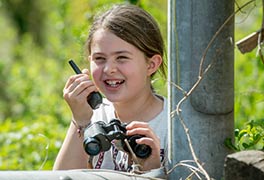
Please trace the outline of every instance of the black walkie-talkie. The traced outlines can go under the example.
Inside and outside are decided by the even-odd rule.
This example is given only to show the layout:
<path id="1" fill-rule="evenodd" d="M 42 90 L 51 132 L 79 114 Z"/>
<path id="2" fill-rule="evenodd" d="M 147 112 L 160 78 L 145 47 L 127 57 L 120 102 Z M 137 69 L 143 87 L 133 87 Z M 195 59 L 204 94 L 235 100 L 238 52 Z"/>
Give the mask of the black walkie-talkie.
<path id="1" fill-rule="evenodd" d="M 89 105 L 90 105 L 92 109 L 96 109 L 99 108 L 100 104 L 102 104 L 102 95 L 98 92 L 93 92 L 87 97 L 87 101 Z M 69 63 L 75 72 L 76 74 L 80 74 L 82 73 L 80 69 L 78 67 L 74 62 L 73 60 L 69 60 Z"/>

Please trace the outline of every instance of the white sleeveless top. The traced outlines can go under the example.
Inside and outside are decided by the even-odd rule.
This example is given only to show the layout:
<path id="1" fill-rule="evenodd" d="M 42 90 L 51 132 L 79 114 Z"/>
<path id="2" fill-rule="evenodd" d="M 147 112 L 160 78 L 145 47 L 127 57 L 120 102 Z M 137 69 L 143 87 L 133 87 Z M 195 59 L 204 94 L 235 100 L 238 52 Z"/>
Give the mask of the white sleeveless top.
<path id="1" fill-rule="evenodd" d="M 97 155 L 92 158 L 92 164 L 94 169 L 108 169 L 122 171 L 129 171 L 131 167 L 128 167 L 128 155 L 124 151 L 118 150 L 113 143 L 109 151 L 101 152 Z M 163 97 L 161 97 L 163 100 L 163 109 L 155 118 L 150 121 L 149 122 L 150 127 L 154 130 L 155 133 L 160 139 L 161 152 L 160 157 L 162 163 L 164 163 L 164 160 L 167 160 L 168 137 L 168 125 L 167 121 L 168 117 L 167 108 L 167 99 Z M 112 119 L 116 118 L 114 109 L 113 104 L 106 99 L 104 97 L 103 102 L 103 103 L 99 108 L 95 110 L 91 120 L 91 124 L 97 121 L 104 121 L 105 123 L 109 123 Z"/>

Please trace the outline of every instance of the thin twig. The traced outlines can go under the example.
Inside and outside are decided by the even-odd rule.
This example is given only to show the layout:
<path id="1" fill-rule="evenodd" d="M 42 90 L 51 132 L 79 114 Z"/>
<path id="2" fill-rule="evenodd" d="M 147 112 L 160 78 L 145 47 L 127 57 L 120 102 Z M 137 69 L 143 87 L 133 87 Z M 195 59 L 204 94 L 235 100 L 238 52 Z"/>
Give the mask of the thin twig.
<path id="1" fill-rule="evenodd" d="M 256 5 L 254 6 L 249 10 L 247 11 L 248 13 L 247 12 L 246 17 L 242 17 L 244 18 L 239 22 L 235 24 L 238 24 L 243 23 L 249 16 L 253 10 L 254 9 L 256 8 Z M 242 14 L 245 14 L 245 12 L 243 12 L 241 8 L 236 1 L 235 1 L 238 8 L 237 12 L 240 11 L 241 11 Z M 253 0 L 255 1 L 257 0 Z"/>
<path id="2" fill-rule="evenodd" d="M 226 21 L 222 24 L 218 30 L 214 35 L 208 44 L 208 45 L 206 48 L 200 61 L 199 73 L 197 81 L 194 84 L 191 88 L 179 102 L 176 107 L 176 111 L 177 115 L 179 118 L 180 122 L 184 129 L 185 133 L 186 134 L 190 150 L 193 158 L 196 164 L 202 173 L 206 178 L 208 180 L 210 180 L 210 176 L 209 175 L 203 167 L 199 161 L 194 151 L 194 147 L 193 149 L 191 138 L 190 135 L 189 130 L 186 125 L 181 115 L 181 111 L 180 108 L 182 104 L 192 93 L 198 86 L 203 78 L 203 77 L 208 71 L 212 66 L 212 64 L 211 62 L 203 72 L 203 68 L 204 61 L 209 49 L 212 45 L 216 38 L 226 25 L 234 16 L 236 13 L 251 3 L 255 1 L 256 0 L 252 0 L 243 5 L 243 6 L 229 16 Z"/>
<path id="3" fill-rule="evenodd" d="M 127 146 L 129 151 L 132 156 L 133 162 L 134 162 L 133 167 L 133 171 L 136 171 L 141 172 L 142 166 L 140 164 L 138 159 L 132 149 L 130 145 L 131 144 L 129 144 L 127 139 L 124 139 L 124 141 L 126 145 Z"/>
<path id="4" fill-rule="evenodd" d="M 261 58 L 263 65 L 264 63 L 264 59 L 262 51 L 262 46 L 261 48 L 262 44 L 262 31 L 264 27 L 264 5 L 263 7 L 264 3 L 264 0 L 262 0 L 262 7 L 263 5 L 262 10 L 262 21 L 261 30 L 258 35 L 258 48 L 257 53 L 260 57 L 260 60 Z"/>
<path id="5" fill-rule="evenodd" d="M 185 161 L 180 161 L 180 162 L 173 166 L 173 168 L 172 168 L 166 173 L 169 174 L 175 169 L 180 166 L 184 166 L 190 168 L 190 169 L 194 169 L 199 172 L 202 173 L 200 169 L 192 165 L 187 164 L 187 162 Z M 190 160 L 190 162 L 195 163 L 195 161 L 191 160 L 193 161 Z"/>
<path id="6" fill-rule="evenodd" d="M 48 159 L 49 155 L 49 150 L 50 142 L 48 138 L 44 135 L 42 134 L 37 134 L 40 136 L 44 138 L 45 138 L 45 139 L 47 142 L 47 144 L 45 148 L 46 154 L 44 160 L 41 165 L 39 169 L 40 170 L 42 170 Z"/>
<path id="7" fill-rule="evenodd" d="M 204 61 L 209 49 L 212 45 L 212 44 L 218 36 L 219 34 L 230 20 L 235 16 L 236 13 L 237 15 L 237 11 L 238 12 L 242 9 L 244 8 L 251 3 L 256 1 L 257 0 L 254 0 L 250 1 L 245 4 L 240 8 L 230 15 L 220 27 L 216 33 L 214 35 L 208 44 L 204 52 L 200 62 L 201 62 L 200 65 L 199 76 L 202 76 L 203 72 L 202 71 L 202 67 L 204 63 Z M 199 78 L 198 79 L 199 81 Z"/>

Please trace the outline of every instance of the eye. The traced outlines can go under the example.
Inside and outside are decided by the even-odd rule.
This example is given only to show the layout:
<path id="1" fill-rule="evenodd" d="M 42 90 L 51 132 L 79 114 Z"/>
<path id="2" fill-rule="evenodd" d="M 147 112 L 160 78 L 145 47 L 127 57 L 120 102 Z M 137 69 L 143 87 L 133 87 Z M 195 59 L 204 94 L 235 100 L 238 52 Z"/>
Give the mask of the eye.
<path id="1" fill-rule="evenodd" d="M 95 57 L 95 60 L 105 60 L 105 58 L 103 57 Z"/>
<path id="2" fill-rule="evenodd" d="M 117 59 L 127 59 L 129 57 L 125 56 L 118 56 Z"/>
<path id="3" fill-rule="evenodd" d="M 96 56 L 98 57 L 94 57 L 93 60 L 94 62 L 99 63 L 103 62 L 107 59 L 105 57 L 101 56 Z"/>
<path id="4" fill-rule="evenodd" d="M 129 58 L 129 57 L 121 55 L 117 57 L 117 61 L 120 62 L 124 62 L 128 60 Z"/>

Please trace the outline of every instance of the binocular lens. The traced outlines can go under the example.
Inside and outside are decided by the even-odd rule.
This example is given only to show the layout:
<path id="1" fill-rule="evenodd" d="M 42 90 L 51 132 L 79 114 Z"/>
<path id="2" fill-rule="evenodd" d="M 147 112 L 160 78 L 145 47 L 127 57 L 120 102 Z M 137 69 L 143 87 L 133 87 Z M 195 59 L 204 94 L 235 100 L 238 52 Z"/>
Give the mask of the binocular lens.
<path id="1" fill-rule="evenodd" d="M 128 136 L 128 140 L 129 144 L 131 147 L 136 156 L 140 158 L 146 158 L 150 156 L 152 150 L 151 149 L 148 145 L 142 144 L 138 144 L 136 143 L 136 139 L 142 138 L 144 136 L 138 135 L 134 135 L 129 137 Z M 129 152 L 128 149 L 128 148 L 125 144 L 124 149 L 125 151 Z"/>
<path id="2" fill-rule="evenodd" d="M 84 142 L 84 148 L 87 154 L 92 155 L 90 156 L 94 156 L 100 153 L 101 150 L 101 146 L 99 141 L 94 138 L 87 138 Z"/>
<path id="3" fill-rule="evenodd" d="M 151 148 L 149 146 L 142 144 L 139 145 L 138 143 L 133 149 L 134 153 L 138 156 L 136 157 L 143 158 L 147 158 L 151 153 Z"/>

